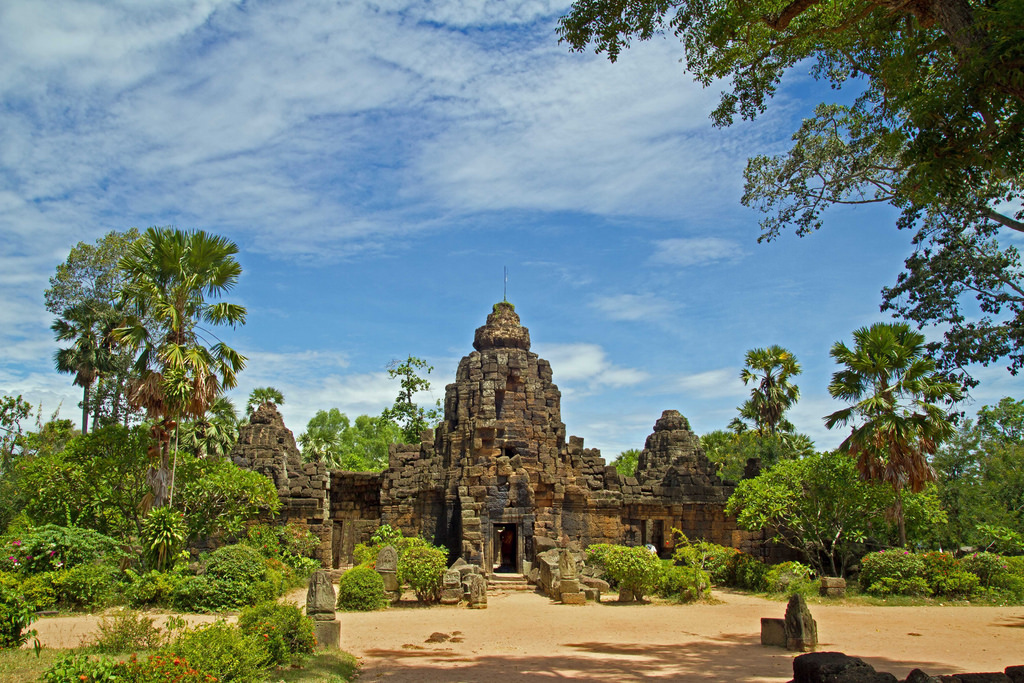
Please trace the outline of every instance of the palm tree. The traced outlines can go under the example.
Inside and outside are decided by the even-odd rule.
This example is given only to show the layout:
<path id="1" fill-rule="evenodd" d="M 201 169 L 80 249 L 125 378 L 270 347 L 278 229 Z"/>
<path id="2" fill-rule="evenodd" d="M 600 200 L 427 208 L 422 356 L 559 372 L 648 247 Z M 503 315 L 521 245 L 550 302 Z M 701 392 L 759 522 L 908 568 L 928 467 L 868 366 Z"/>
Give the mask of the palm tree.
<path id="1" fill-rule="evenodd" d="M 239 432 L 239 421 L 232 401 L 226 397 L 222 396 L 217 398 L 204 415 L 198 418 L 184 422 L 179 427 L 179 445 L 198 457 L 227 456 L 237 441 Z"/>
<path id="2" fill-rule="evenodd" d="M 244 368 L 246 358 L 215 337 L 206 326 L 245 324 L 246 310 L 242 306 L 225 302 L 209 303 L 206 298 L 220 298 L 237 283 L 241 268 L 236 259 L 237 245 L 225 238 L 200 231 L 184 231 L 167 227 L 148 229 L 141 239 L 131 245 L 119 265 L 126 279 L 121 302 L 130 317 L 127 323 L 115 332 L 115 337 L 133 351 L 141 350 L 135 368 L 138 378 L 131 387 L 130 400 L 133 406 L 145 409 L 148 417 L 157 421 L 151 432 L 156 443 L 149 478 L 153 493 L 152 505 L 160 507 L 173 498 L 173 466 L 170 460 L 170 435 L 181 419 L 201 418 L 221 393 L 235 386 L 237 373 Z"/>
<path id="3" fill-rule="evenodd" d="M 741 371 L 740 377 L 745 384 L 756 383 L 751 390 L 751 398 L 739 407 L 740 417 L 753 420 L 760 435 L 767 433 L 774 436 L 780 428 L 791 427 L 784 419 L 784 414 L 799 398 L 799 388 L 790 382 L 790 378 L 800 374 L 802 369 L 791 352 L 777 345 L 765 348 L 756 348 L 748 351 L 745 358 L 746 367 Z"/>
<path id="4" fill-rule="evenodd" d="M 855 348 L 851 349 L 839 341 L 831 349 L 831 357 L 846 368 L 834 373 L 828 390 L 832 396 L 853 404 L 824 418 L 826 428 L 853 424 L 850 436 L 838 448 L 856 457 L 858 469 L 864 479 L 883 482 L 892 486 L 896 497 L 892 511 L 898 527 L 900 546 L 906 546 L 906 532 L 901 493 L 905 488 L 917 493 L 937 477 L 926 456 L 935 453 L 939 443 L 954 432 L 950 415 L 935 403 L 952 403 L 961 400 L 960 387 L 948 381 L 937 371 L 934 360 L 925 356 L 925 337 L 904 323 L 878 323 L 854 331 Z"/>
<path id="5" fill-rule="evenodd" d="M 246 409 L 246 414 L 251 414 L 257 406 L 267 403 L 271 403 L 278 406 L 282 405 L 286 402 L 282 393 L 274 387 L 268 386 L 266 387 L 257 387 L 252 390 L 248 398 Z"/>
<path id="6" fill-rule="evenodd" d="M 56 319 L 51 326 L 57 341 L 72 341 L 72 346 L 60 349 L 54 354 L 55 367 L 61 374 L 75 374 L 74 385 L 83 387 L 82 414 L 82 433 L 87 435 L 90 409 L 91 387 L 102 374 L 113 370 L 114 362 L 109 333 L 113 328 L 111 311 L 100 312 L 85 304 L 77 304 L 65 310 L 61 318 Z"/>

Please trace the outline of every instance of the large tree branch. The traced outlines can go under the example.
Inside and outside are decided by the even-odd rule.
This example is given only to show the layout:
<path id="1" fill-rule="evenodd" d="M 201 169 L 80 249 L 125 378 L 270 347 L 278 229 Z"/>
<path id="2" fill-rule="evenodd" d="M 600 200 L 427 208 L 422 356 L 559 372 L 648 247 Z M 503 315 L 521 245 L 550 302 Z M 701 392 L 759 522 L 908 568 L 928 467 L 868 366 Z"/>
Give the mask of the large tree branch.
<path id="1" fill-rule="evenodd" d="M 1018 221 L 995 211 L 991 209 L 986 209 L 982 212 L 984 216 L 1004 226 L 1019 232 L 1024 232 L 1024 222 Z"/>
<path id="2" fill-rule="evenodd" d="M 764 23 L 774 30 L 778 31 L 782 31 L 786 29 L 792 20 L 811 7 L 815 5 L 820 4 L 821 0 L 794 0 L 776 17 L 766 16 L 761 17 Z"/>

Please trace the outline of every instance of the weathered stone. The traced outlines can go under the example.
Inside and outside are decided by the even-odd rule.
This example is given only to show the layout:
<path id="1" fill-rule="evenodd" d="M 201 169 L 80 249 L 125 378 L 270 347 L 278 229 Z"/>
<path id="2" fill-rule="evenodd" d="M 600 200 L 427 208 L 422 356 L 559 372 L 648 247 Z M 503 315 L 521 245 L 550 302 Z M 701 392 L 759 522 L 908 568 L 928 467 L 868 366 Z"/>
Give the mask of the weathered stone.
<path id="1" fill-rule="evenodd" d="M 445 588 L 457 588 L 461 586 L 461 575 L 458 569 L 449 569 L 444 572 L 442 586 Z"/>
<path id="2" fill-rule="evenodd" d="M 560 552 L 559 557 L 559 575 L 561 580 L 575 579 L 578 573 L 576 559 L 568 549 L 563 548 Z"/>
<path id="3" fill-rule="evenodd" d="M 319 620 L 314 622 L 314 635 L 318 648 L 325 649 L 340 649 L 341 629 L 341 621 L 335 618 L 329 621 Z"/>
<path id="4" fill-rule="evenodd" d="M 762 646 L 768 646 L 786 648 L 787 642 L 785 624 L 785 620 L 780 618 L 763 618 L 761 620 L 761 642 Z"/>
<path id="5" fill-rule="evenodd" d="M 330 621 L 335 619 L 336 595 L 328 570 L 316 570 L 309 579 L 306 601 L 306 615 L 317 621 Z"/>
<path id="6" fill-rule="evenodd" d="M 582 605 L 586 603 L 586 596 L 583 592 L 578 591 L 574 592 L 561 592 L 561 601 L 563 604 Z"/>
<path id="7" fill-rule="evenodd" d="M 790 650 L 804 652 L 813 652 L 817 646 L 818 639 L 816 622 L 812 617 L 803 596 L 795 593 L 790 599 L 787 606 L 785 617 L 786 647 Z"/>
<path id="8" fill-rule="evenodd" d="M 375 566 L 378 572 L 396 572 L 398 557 L 396 549 L 392 546 L 388 545 L 383 547 L 378 553 L 376 560 Z"/>
<path id="9" fill-rule="evenodd" d="M 463 592 L 461 585 L 456 587 L 446 587 L 441 590 L 440 603 L 448 605 L 457 604 L 463 599 Z"/>
<path id="10" fill-rule="evenodd" d="M 632 590 L 620 588 L 618 594 L 618 601 L 626 603 L 630 602 L 634 602 L 636 598 Z"/>
<path id="11" fill-rule="evenodd" d="M 844 578 L 836 577 L 821 577 L 819 592 L 822 597 L 843 597 L 846 593 L 846 582 Z"/>
<path id="12" fill-rule="evenodd" d="M 469 590 L 468 607 L 475 609 L 485 609 L 487 606 L 487 584 L 485 578 L 479 574 L 473 574 L 470 579 L 469 586 Z"/>
<path id="13" fill-rule="evenodd" d="M 869 665 L 859 658 L 851 657 L 840 652 L 814 652 L 796 657 L 793 662 L 794 683 L 898 683 L 896 678 L 890 674 L 877 672 Z"/>

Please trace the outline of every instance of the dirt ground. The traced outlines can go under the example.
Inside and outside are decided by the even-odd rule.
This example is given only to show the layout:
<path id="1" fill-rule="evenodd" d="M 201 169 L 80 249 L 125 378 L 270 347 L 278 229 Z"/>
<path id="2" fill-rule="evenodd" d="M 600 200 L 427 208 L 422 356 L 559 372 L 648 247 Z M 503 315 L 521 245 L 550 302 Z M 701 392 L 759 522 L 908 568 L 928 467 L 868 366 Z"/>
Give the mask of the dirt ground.
<path id="1" fill-rule="evenodd" d="M 560 605 L 532 592 L 491 596 L 485 611 L 456 607 L 418 607 L 410 600 L 382 612 L 342 614 L 342 648 L 361 659 L 361 682 L 420 683 L 470 681 L 510 683 L 540 680 L 635 681 L 648 678 L 675 681 L 781 682 L 791 680 L 793 652 L 760 646 L 760 617 L 783 617 L 786 604 L 734 593 L 715 593 L 721 604 L 687 605 L 619 605 L 615 601 L 579 606 Z M 818 623 L 820 650 L 838 650 L 864 659 L 878 669 L 903 678 L 915 667 L 933 674 L 1003 670 L 1007 665 L 1024 664 L 1024 607 L 979 607 L 971 606 L 885 607 L 811 604 L 811 611 Z M 47 618 L 35 624 L 44 646 L 72 647 L 97 628 L 96 616 Z"/>

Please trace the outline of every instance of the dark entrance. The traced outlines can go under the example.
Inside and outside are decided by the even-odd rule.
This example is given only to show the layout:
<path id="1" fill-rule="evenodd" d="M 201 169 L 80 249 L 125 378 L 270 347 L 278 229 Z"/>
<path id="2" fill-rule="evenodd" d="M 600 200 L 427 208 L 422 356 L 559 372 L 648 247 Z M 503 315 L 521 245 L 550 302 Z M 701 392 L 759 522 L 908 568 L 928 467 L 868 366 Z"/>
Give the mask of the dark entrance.
<path id="1" fill-rule="evenodd" d="M 495 564 L 493 570 L 497 573 L 514 573 L 518 571 L 517 552 L 518 547 L 517 524 L 494 524 L 494 551 L 493 555 Z"/>

